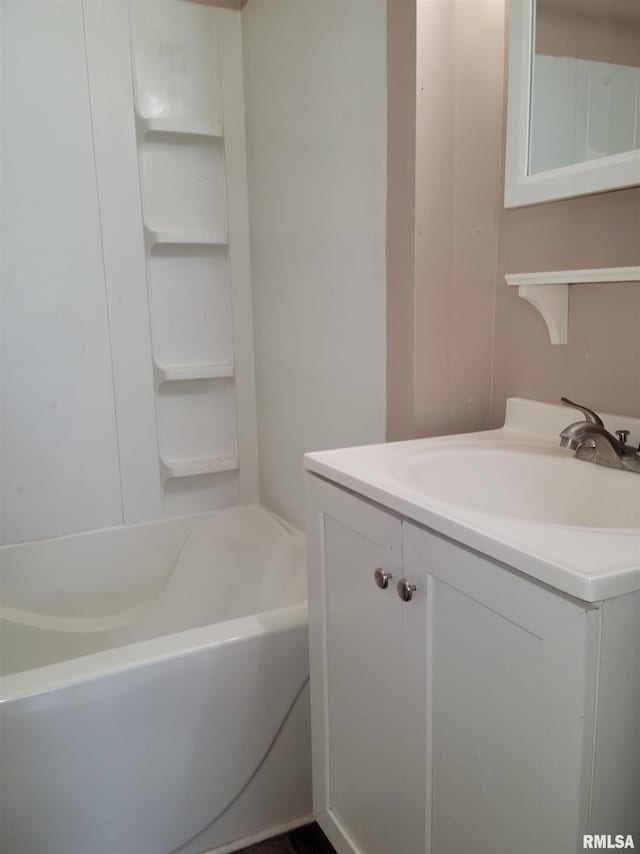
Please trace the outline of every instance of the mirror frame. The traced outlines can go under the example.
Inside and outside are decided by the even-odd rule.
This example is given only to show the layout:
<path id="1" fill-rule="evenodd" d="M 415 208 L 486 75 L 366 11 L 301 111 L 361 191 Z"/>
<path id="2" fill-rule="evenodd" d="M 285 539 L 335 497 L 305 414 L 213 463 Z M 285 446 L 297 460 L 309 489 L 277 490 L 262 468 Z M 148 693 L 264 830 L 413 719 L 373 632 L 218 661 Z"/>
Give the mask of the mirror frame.
<path id="1" fill-rule="evenodd" d="M 535 30 L 535 0 L 510 0 L 509 8 L 510 14 L 509 63 L 504 208 L 510 208 L 613 190 L 640 184 L 640 149 L 529 175 L 528 170 L 530 134 L 530 109 L 531 75 Z"/>

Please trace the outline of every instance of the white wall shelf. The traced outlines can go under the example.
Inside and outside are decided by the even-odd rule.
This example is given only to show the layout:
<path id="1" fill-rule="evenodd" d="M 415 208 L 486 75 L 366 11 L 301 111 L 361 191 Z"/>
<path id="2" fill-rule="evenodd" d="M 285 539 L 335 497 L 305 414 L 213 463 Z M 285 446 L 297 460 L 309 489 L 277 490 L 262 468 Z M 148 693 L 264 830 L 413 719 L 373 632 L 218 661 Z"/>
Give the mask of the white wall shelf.
<path id="1" fill-rule="evenodd" d="M 238 454 L 229 454 L 206 457 L 167 460 L 161 457 L 160 460 L 161 474 L 163 482 L 172 478 L 181 478 L 213 474 L 228 471 L 234 471 L 238 469 Z"/>
<path id="2" fill-rule="evenodd" d="M 139 138 L 141 139 L 150 134 L 165 134 L 182 135 L 209 138 L 222 138 L 224 133 L 221 125 L 208 124 L 195 120 L 158 117 L 149 118 L 136 115 L 136 124 Z"/>
<path id="3" fill-rule="evenodd" d="M 212 246 L 228 244 L 228 235 L 222 231 L 197 230 L 183 231 L 172 231 L 156 230 L 144 225 L 145 241 L 149 250 L 157 246 Z"/>
<path id="4" fill-rule="evenodd" d="M 568 339 L 569 286 L 579 284 L 640 282 L 640 266 L 628 267 L 585 269 L 530 273 L 506 274 L 507 285 L 518 287 L 520 296 L 535 306 L 545 320 L 552 344 L 566 344 Z"/>
<path id="5" fill-rule="evenodd" d="M 206 364 L 176 365 L 160 365 L 154 362 L 154 373 L 157 385 L 166 382 L 197 380 L 214 380 L 234 377 L 234 368 L 231 360 L 222 362 Z"/>

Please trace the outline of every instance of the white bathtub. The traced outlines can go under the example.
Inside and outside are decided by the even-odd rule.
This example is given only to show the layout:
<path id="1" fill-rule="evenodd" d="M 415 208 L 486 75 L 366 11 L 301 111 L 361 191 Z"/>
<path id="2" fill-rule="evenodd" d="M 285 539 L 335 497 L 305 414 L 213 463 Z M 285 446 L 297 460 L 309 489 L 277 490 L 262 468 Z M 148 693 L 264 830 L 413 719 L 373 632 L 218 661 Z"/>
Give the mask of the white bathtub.
<path id="1" fill-rule="evenodd" d="M 260 507 L 246 507 L 154 524 L 97 532 L 3 549 L 0 660 L 4 672 L 0 697 L 0 853 L 7 854 L 189 854 L 209 850 L 231 851 L 247 842 L 311 819 L 306 590 L 303 538 Z"/>

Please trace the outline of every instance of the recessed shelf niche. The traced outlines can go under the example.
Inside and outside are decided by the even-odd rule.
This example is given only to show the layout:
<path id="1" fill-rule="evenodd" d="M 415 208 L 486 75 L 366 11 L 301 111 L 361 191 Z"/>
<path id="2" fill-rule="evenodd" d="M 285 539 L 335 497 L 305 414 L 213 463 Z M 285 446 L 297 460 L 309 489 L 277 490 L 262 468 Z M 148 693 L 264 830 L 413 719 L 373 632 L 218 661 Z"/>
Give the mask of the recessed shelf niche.
<path id="1" fill-rule="evenodd" d="M 157 365 L 205 365 L 233 363 L 232 312 L 230 277 L 226 249 L 222 247 L 202 248 L 160 248 L 148 258 L 148 274 L 154 357 Z"/>
<path id="2" fill-rule="evenodd" d="M 178 382 L 165 382 L 160 385 L 157 392 L 160 433 L 160 457 L 166 463 L 173 460 L 210 460 L 214 458 L 230 458 L 237 455 L 236 419 L 235 397 L 233 381 L 229 378 L 209 379 L 185 379 Z"/>
<path id="3" fill-rule="evenodd" d="M 222 140 L 189 136 L 149 135 L 140 142 L 140 156 L 145 202 L 145 224 L 150 235 L 156 235 L 155 242 L 192 242 L 199 243 L 226 242 L 227 226 L 225 174 Z"/>
<path id="4" fill-rule="evenodd" d="M 129 6 L 135 58 L 135 75 L 136 109 L 140 116 L 165 120 L 192 122 L 212 127 L 222 127 L 221 75 L 219 45 L 219 34 L 215 16 L 206 9 L 178 4 L 133 3 Z M 162 6 L 161 15 L 157 9 Z"/>

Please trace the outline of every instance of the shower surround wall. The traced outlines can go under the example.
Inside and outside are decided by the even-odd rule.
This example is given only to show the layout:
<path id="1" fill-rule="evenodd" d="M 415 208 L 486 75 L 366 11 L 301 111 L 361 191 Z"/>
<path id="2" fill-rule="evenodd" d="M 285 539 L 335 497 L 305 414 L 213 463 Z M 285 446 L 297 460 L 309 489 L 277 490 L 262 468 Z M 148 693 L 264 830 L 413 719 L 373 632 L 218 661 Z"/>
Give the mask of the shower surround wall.
<path id="1" fill-rule="evenodd" d="M 248 149 L 261 495 L 264 503 L 299 526 L 303 525 L 302 454 L 308 450 L 383 441 L 385 437 L 385 197 L 386 191 L 385 2 L 378 0 L 249 0 L 242 13 Z"/>
<path id="2" fill-rule="evenodd" d="M 3 147 L 5 224 L 3 270 L 2 543 L 15 543 L 211 510 L 258 499 L 258 477 L 244 127 L 248 121 L 254 300 L 263 502 L 301 526 L 303 451 L 385 439 L 385 195 L 386 189 L 385 0 L 255 0 L 209 4 L 156 2 L 3 3 Z"/>
<path id="3" fill-rule="evenodd" d="M 217 509 L 230 504 L 257 501 L 256 435 L 240 23 L 240 13 L 185 3 L 26 3 L 2 2 L 4 222 L 3 228 L 2 397 L 2 543 L 15 543 Z"/>

